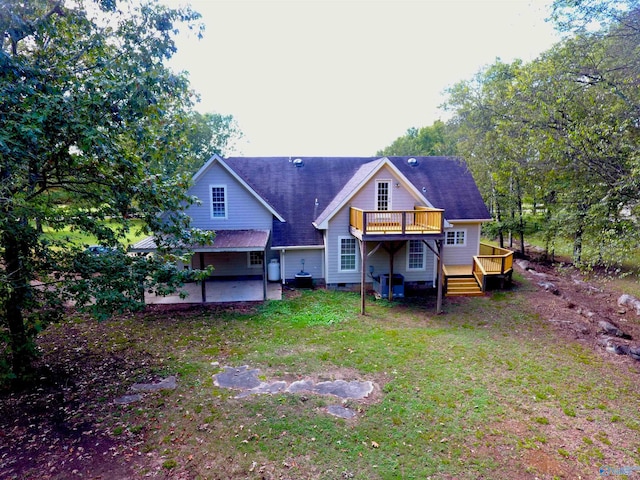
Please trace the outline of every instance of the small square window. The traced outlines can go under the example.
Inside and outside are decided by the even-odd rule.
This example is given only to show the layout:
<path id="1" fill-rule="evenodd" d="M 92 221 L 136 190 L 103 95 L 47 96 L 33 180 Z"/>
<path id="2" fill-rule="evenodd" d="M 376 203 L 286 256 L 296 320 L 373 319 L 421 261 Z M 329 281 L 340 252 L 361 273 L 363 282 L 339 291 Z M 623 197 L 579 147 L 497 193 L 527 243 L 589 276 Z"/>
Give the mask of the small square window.
<path id="1" fill-rule="evenodd" d="M 459 246 L 464 246 L 466 243 L 466 232 L 463 230 L 456 230 L 452 231 L 446 231 L 446 245 Z"/>
<path id="2" fill-rule="evenodd" d="M 257 251 L 251 251 L 248 255 L 248 264 L 249 268 L 261 268 L 263 265 L 263 252 Z"/>

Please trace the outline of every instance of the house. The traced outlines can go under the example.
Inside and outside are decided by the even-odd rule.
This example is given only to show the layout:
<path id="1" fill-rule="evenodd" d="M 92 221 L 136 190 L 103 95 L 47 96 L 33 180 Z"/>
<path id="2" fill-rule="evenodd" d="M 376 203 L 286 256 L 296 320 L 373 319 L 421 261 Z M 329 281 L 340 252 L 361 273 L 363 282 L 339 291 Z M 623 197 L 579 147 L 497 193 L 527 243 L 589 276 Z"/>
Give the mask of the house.
<path id="1" fill-rule="evenodd" d="M 330 288 L 365 288 L 366 284 L 374 286 L 381 296 L 403 296 L 405 285 L 426 288 L 443 287 L 450 294 L 483 292 L 489 275 L 496 274 L 502 278 L 511 278 L 511 253 L 480 244 L 481 224 L 492 219 L 465 162 L 453 157 L 222 157 L 214 156 L 194 176 L 190 194 L 200 199 L 200 204 L 187 208 L 194 227 L 216 231 L 213 245 L 195 245 L 190 269 L 214 265 L 213 279 L 251 279 L 274 280 L 293 285 L 313 284 Z M 133 246 L 133 251 L 148 251 L 154 248 L 148 239 Z"/>

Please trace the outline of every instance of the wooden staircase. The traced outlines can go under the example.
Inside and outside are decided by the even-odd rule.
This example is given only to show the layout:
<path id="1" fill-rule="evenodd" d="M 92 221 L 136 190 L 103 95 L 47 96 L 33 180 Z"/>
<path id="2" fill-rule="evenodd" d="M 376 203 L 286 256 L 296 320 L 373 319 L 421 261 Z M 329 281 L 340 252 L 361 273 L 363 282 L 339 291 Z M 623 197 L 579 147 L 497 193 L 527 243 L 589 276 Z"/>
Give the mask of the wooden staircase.
<path id="1" fill-rule="evenodd" d="M 464 277 L 449 277 L 447 280 L 447 285 L 446 296 L 450 297 L 455 296 L 480 296 L 485 295 L 473 276 Z"/>

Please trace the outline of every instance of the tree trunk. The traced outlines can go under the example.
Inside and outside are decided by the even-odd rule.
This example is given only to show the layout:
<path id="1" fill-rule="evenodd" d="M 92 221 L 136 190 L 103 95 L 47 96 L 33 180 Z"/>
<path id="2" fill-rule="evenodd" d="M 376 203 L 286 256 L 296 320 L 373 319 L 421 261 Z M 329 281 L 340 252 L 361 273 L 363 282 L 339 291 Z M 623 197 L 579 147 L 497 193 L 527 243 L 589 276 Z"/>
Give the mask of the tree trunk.
<path id="1" fill-rule="evenodd" d="M 581 263 L 581 259 L 583 242 L 583 236 L 585 223 L 585 219 L 587 214 L 587 206 L 582 203 L 578 205 L 577 224 L 574 238 L 573 253 L 573 258 L 574 264 L 578 265 Z"/>
<path id="2" fill-rule="evenodd" d="M 517 203 L 519 219 L 518 228 L 519 232 L 520 248 L 520 253 L 523 258 L 525 255 L 525 246 L 524 235 L 525 225 L 523 213 L 523 205 L 522 194 L 520 186 L 520 182 L 518 180 L 517 185 Z"/>
<path id="3" fill-rule="evenodd" d="M 11 359 L 12 371 L 18 383 L 24 380 L 30 370 L 34 351 L 25 327 L 23 311 L 31 287 L 28 278 L 22 259 L 22 254 L 24 247 L 16 236 L 12 234 L 12 229 L 10 228 L 3 234 L 4 258 L 7 274 L 8 296 L 5 303 L 6 321 L 9 332 L 9 345 L 11 353 Z"/>

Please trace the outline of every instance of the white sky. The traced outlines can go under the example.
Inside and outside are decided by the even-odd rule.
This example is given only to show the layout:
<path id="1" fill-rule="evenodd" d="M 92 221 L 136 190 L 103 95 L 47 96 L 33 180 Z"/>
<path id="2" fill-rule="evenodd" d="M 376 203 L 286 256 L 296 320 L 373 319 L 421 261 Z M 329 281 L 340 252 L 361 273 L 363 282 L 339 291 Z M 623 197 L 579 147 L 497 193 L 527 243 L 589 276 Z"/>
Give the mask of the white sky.
<path id="1" fill-rule="evenodd" d="M 368 156 L 389 145 L 409 128 L 428 126 L 444 115 L 437 109 L 444 99 L 444 90 L 455 83 L 470 78 L 481 68 L 499 58 L 506 62 L 518 58 L 530 60 L 559 40 L 551 25 L 545 22 L 551 0 L 193 0 L 162 0 L 173 6 L 188 3 L 202 15 L 206 28 L 204 40 L 182 37 L 172 67 L 189 72 L 192 86 L 202 96 L 198 111 L 233 115 L 246 137 L 235 153 L 251 156 Z"/>

